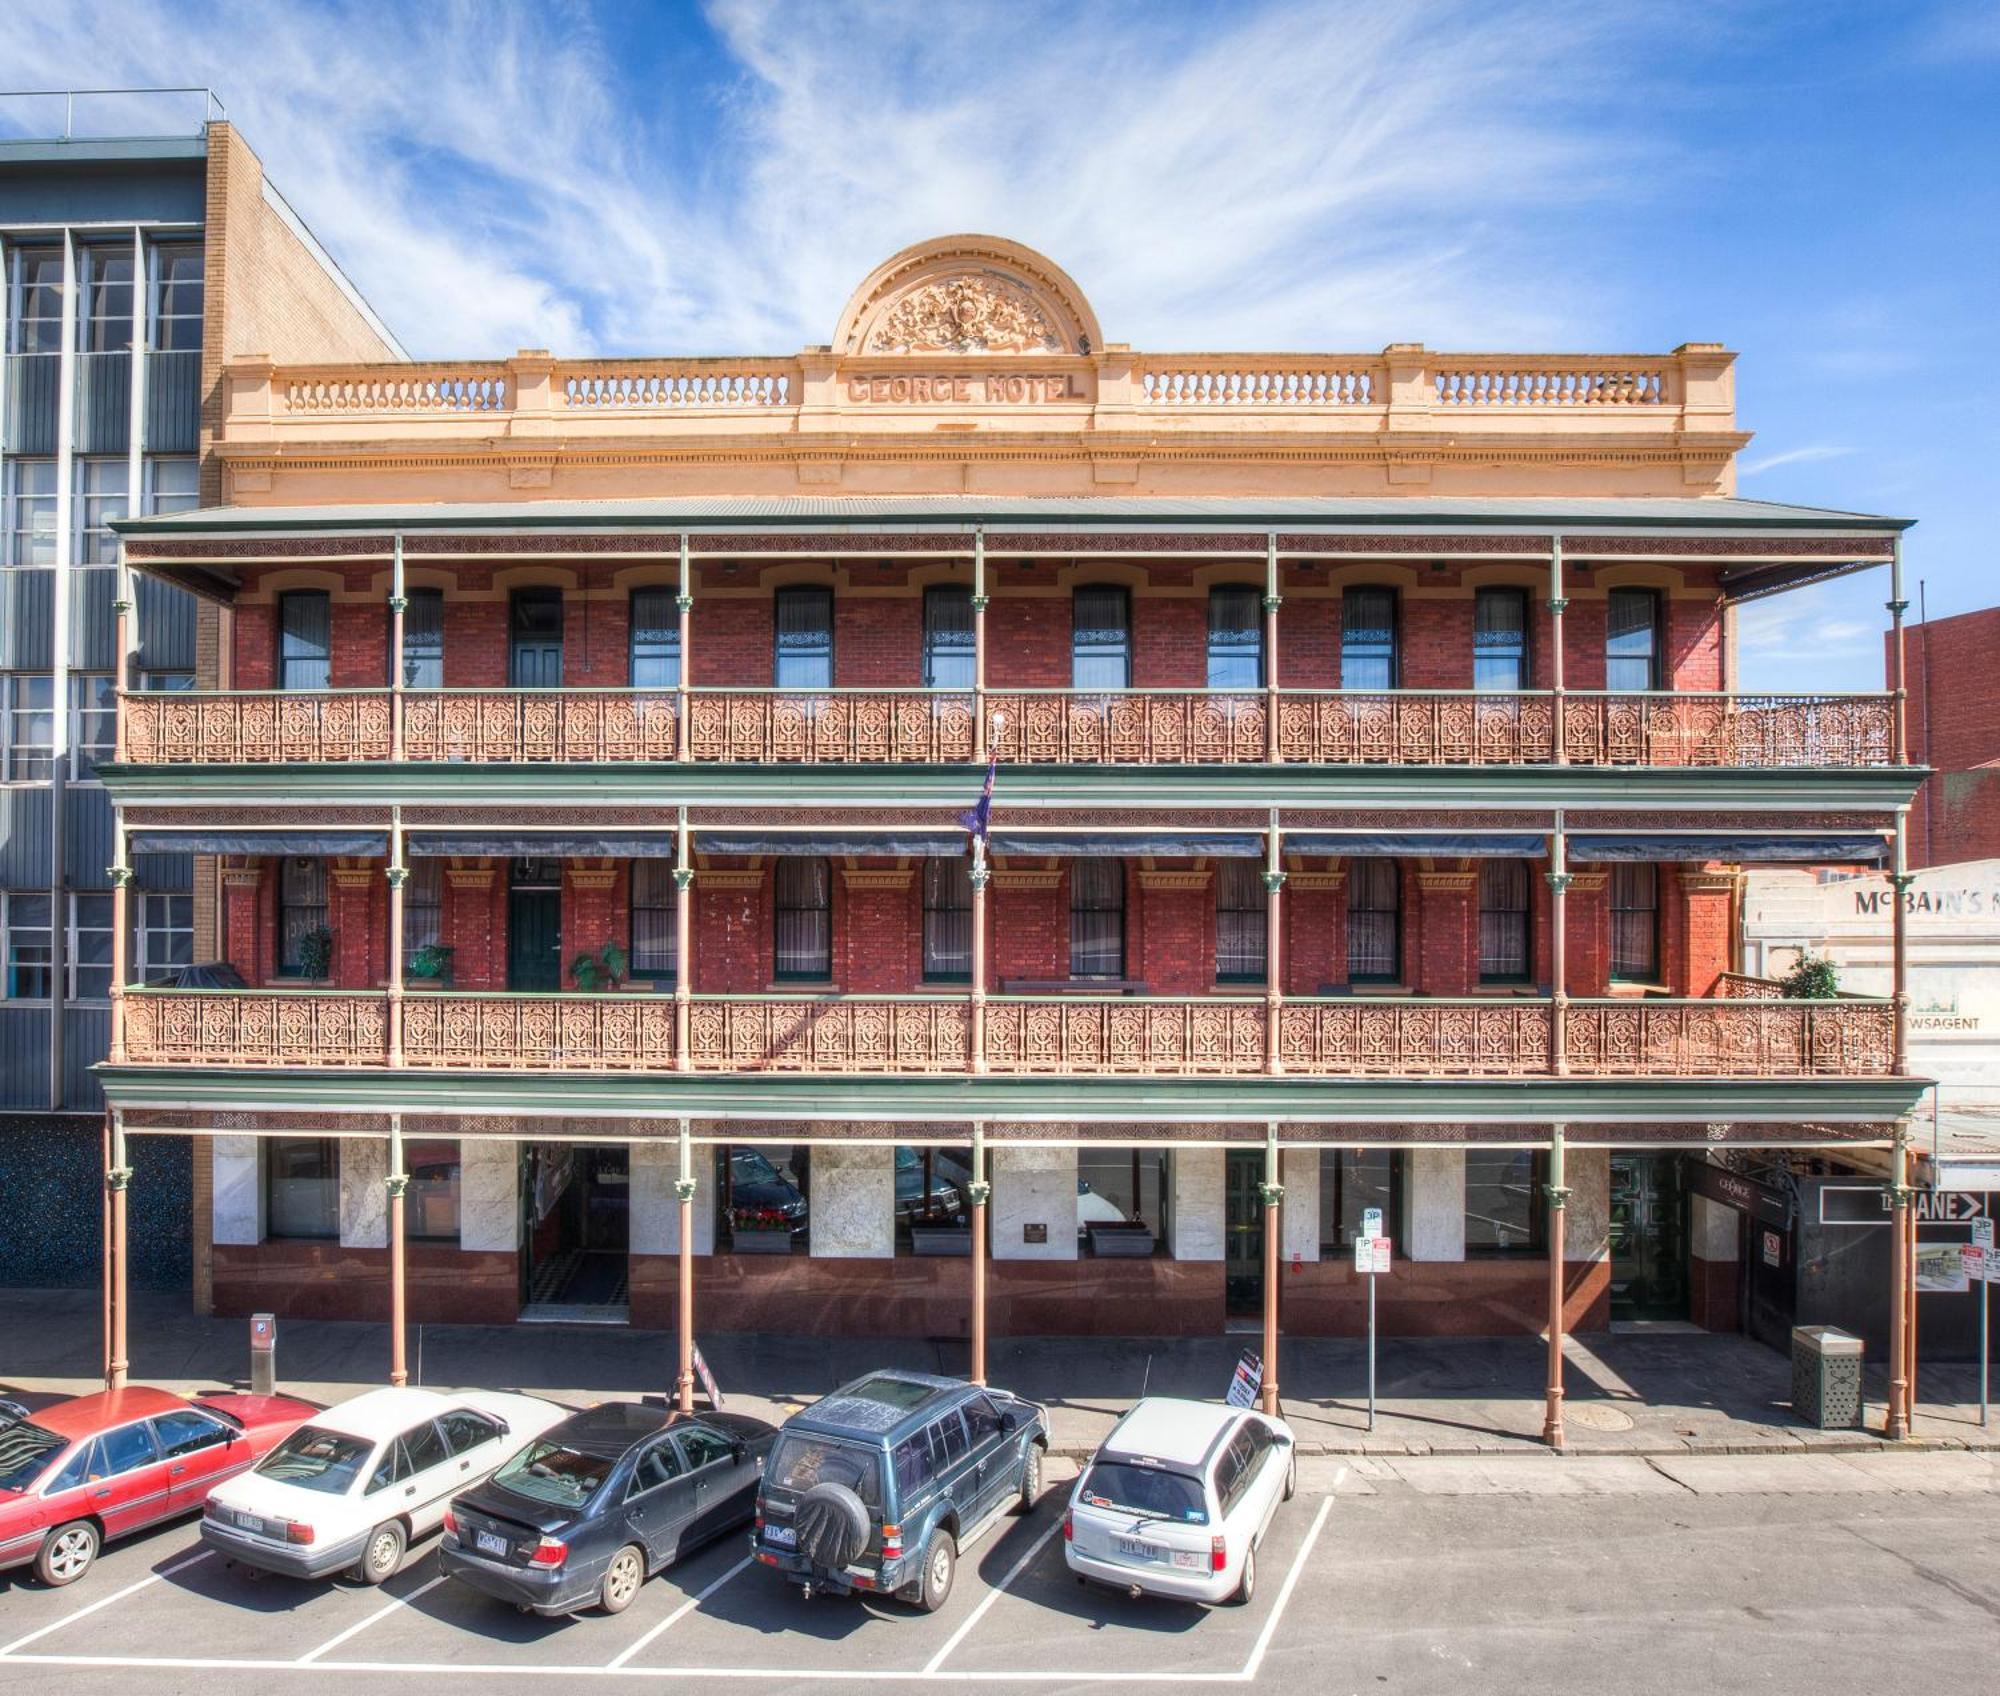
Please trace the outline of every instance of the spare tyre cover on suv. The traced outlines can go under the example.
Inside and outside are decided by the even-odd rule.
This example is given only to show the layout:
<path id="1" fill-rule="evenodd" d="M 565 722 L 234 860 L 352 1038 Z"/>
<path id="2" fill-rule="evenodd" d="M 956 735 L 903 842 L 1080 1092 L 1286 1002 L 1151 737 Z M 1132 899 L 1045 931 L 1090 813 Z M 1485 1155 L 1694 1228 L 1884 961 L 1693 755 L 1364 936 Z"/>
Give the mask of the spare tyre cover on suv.
<path id="1" fill-rule="evenodd" d="M 869 1513 L 857 1493 L 845 1484 L 824 1481 L 808 1490 L 799 1500 L 794 1515 L 798 1550 L 817 1566 L 834 1570 L 843 1569 L 857 1559 L 866 1548 L 870 1531 Z"/>

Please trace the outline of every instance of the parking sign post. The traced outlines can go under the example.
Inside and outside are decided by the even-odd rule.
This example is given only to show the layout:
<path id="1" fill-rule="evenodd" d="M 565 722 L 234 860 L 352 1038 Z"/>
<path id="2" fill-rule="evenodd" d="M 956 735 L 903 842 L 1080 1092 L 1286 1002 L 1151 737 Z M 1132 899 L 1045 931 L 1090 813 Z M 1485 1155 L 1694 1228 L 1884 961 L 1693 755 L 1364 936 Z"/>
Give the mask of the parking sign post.
<path id="1" fill-rule="evenodd" d="M 1971 1221 L 1972 1245 L 1980 1251 L 1981 1267 L 1979 1341 L 1978 1346 L 1980 1369 L 1980 1427 L 1985 1430 L 1989 1423 L 1990 1337 L 1990 1292 L 1995 1270 L 1995 1221 L 1989 1216 Z"/>
<path id="2" fill-rule="evenodd" d="M 1376 1345 L 1377 1341 L 1376 1286 L 1378 1277 L 1389 1272 L 1392 1260 L 1392 1243 L 1380 1234 L 1381 1218 L 1379 1209 L 1365 1210 L 1361 1232 L 1354 1240 L 1354 1264 L 1356 1274 L 1365 1278 L 1368 1291 L 1368 1400 L 1367 1429 L 1373 1432 L 1376 1422 Z"/>

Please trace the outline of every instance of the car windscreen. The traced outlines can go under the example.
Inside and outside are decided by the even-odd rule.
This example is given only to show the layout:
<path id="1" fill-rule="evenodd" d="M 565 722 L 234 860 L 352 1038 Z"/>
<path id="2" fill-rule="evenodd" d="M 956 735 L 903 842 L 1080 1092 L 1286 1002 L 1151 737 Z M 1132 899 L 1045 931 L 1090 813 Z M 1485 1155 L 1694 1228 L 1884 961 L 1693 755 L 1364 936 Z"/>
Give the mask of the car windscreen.
<path id="1" fill-rule="evenodd" d="M 375 1448 L 365 1439 L 309 1425 L 296 1429 L 258 1463 L 254 1471 L 274 1480 L 329 1494 L 345 1494 L 354 1483 Z"/>
<path id="2" fill-rule="evenodd" d="M 28 1421 L 0 1425 L 0 1492 L 20 1493 L 31 1486 L 56 1454 L 66 1446 L 68 1439 Z"/>
<path id="3" fill-rule="evenodd" d="M 493 1482 L 523 1496 L 565 1507 L 582 1507 L 593 1499 L 613 1469 L 613 1460 L 579 1451 L 547 1439 L 535 1441 L 495 1473 Z"/>
<path id="4" fill-rule="evenodd" d="M 876 1453 L 870 1449 L 804 1433 L 780 1435 L 766 1468 L 766 1484 L 801 1493 L 823 1482 L 847 1485 L 870 1510 L 881 1506 Z"/>
<path id="5" fill-rule="evenodd" d="M 1080 1485 L 1078 1500 L 1089 1507 L 1197 1525 L 1210 1522 L 1202 1483 L 1194 1477 L 1156 1467 L 1116 1461 L 1094 1462 Z"/>

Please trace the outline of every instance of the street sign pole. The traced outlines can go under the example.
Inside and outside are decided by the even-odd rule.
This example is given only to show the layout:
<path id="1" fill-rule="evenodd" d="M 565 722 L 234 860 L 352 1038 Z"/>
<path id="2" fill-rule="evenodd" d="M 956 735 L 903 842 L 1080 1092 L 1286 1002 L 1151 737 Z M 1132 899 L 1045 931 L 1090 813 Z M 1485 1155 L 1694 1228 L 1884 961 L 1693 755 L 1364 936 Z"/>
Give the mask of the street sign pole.
<path id="1" fill-rule="evenodd" d="M 1373 1432 L 1376 1422 L 1376 1355 L 1377 1331 L 1376 1288 L 1378 1277 L 1390 1268 L 1391 1244 L 1381 1236 L 1382 1215 L 1380 1209 L 1367 1209 L 1364 1213 L 1361 1231 L 1354 1241 L 1355 1270 L 1366 1278 L 1368 1291 L 1368 1408 L 1367 1430 Z"/>
<path id="2" fill-rule="evenodd" d="M 1989 1425 L 1990 1334 L 1990 1296 L 1994 1267 L 1995 1235 L 1994 1221 L 1990 1216 L 1972 1221 L 1972 1242 L 1981 1251 L 1982 1275 L 1980 1290 L 1979 1355 L 1980 1373 L 1980 1427 L 1985 1430 Z"/>

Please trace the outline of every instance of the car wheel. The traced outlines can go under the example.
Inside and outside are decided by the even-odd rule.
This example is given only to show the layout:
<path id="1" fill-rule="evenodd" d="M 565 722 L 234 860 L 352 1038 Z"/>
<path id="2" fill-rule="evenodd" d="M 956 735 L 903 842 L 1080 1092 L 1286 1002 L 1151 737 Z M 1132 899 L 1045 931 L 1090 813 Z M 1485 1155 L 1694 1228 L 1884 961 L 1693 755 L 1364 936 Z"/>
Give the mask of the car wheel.
<path id="1" fill-rule="evenodd" d="M 1296 1452 L 1288 1460 L 1283 1490 L 1282 1499 L 1286 1501 L 1293 1499 L 1296 1493 L 1297 1481 Z"/>
<path id="2" fill-rule="evenodd" d="M 616 1553 L 610 1562 L 600 1588 L 599 1602 L 603 1613 L 614 1615 L 623 1611 L 636 1596 L 645 1579 L 645 1565 L 643 1553 L 637 1546 L 627 1545 Z"/>
<path id="3" fill-rule="evenodd" d="M 1043 1453 L 1040 1443 L 1030 1443 L 1024 1456 L 1017 1511 L 1024 1515 L 1032 1512 L 1042 1492 L 1042 1473 Z"/>
<path id="4" fill-rule="evenodd" d="M 956 1558 L 956 1544 L 950 1533 L 940 1529 L 933 1533 L 926 1551 L 918 1603 L 923 1612 L 933 1613 L 941 1609 L 949 1597 L 955 1576 Z"/>
<path id="5" fill-rule="evenodd" d="M 399 1522 L 391 1521 L 378 1526 L 370 1533 L 359 1561 L 352 1570 L 353 1576 L 363 1585 L 378 1586 L 393 1576 L 400 1566 L 407 1544 L 406 1534 Z"/>
<path id="6" fill-rule="evenodd" d="M 1246 1550 L 1244 1564 L 1238 1587 L 1230 1598 L 1232 1605 L 1248 1605 L 1254 1597 L 1256 1582 L 1256 1555 L 1254 1546 Z"/>
<path id="7" fill-rule="evenodd" d="M 47 1586 L 60 1587 L 73 1583 L 85 1575 L 96 1558 L 102 1539 L 92 1522 L 79 1520 L 60 1526 L 46 1538 L 35 1559 L 34 1568 L 37 1577 Z"/>

